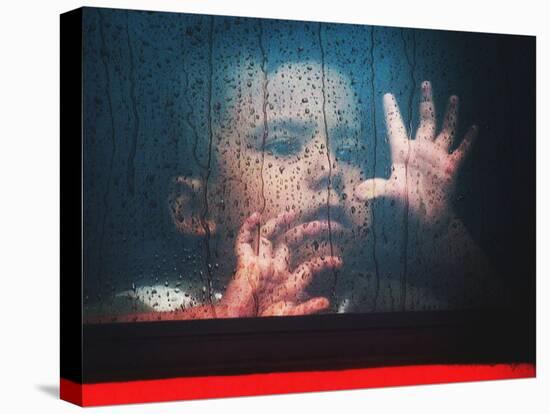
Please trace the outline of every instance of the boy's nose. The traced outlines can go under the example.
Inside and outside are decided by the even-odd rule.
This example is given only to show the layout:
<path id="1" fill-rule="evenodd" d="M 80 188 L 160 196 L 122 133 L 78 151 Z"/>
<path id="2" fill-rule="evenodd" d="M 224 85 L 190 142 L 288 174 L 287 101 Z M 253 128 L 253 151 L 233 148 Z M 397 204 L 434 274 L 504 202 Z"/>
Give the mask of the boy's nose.
<path id="1" fill-rule="evenodd" d="M 339 188 L 341 181 L 340 172 L 334 157 L 330 152 L 328 154 L 325 147 L 322 151 L 318 151 L 315 156 L 315 160 L 312 164 L 309 173 L 310 188 L 315 191 L 319 191 L 330 188 Z"/>

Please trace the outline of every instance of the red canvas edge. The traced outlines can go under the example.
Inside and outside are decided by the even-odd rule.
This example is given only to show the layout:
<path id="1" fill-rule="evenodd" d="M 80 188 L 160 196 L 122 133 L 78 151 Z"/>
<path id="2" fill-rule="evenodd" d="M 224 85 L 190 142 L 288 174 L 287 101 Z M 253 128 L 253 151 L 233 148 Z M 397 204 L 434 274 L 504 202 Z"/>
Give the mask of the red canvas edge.
<path id="1" fill-rule="evenodd" d="M 66 379 L 60 377 L 60 391 L 59 393 L 60 399 L 67 401 L 80 406 L 84 406 L 82 397 L 83 389 L 82 385 Z"/>
<path id="2" fill-rule="evenodd" d="M 225 376 L 180 377 L 167 379 L 87 384 L 80 384 L 61 378 L 60 385 L 60 398 L 81 406 L 93 406 L 185 400 L 307 392 L 429 384 L 506 379 L 528 378 L 536 376 L 535 364 L 516 364 L 474 365 L 425 365 L 320 371 L 268 373 Z"/>

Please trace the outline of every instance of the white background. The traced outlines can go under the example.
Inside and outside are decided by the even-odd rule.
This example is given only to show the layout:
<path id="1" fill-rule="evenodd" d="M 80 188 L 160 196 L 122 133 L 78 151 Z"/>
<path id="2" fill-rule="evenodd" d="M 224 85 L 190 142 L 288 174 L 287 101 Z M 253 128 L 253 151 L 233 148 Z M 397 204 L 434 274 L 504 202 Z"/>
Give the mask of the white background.
<path id="1" fill-rule="evenodd" d="M 57 399 L 59 368 L 59 68 L 59 13 L 84 5 L 325 21 L 537 35 L 537 147 L 538 329 L 538 379 L 364 390 L 137 405 L 88 409 L 87 412 L 146 413 L 191 412 L 195 413 L 256 412 L 266 413 L 306 411 L 310 413 L 383 412 L 461 413 L 468 412 L 550 412 L 550 397 L 548 306 L 543 300 L 550 299 L 546 278 L 550 269 L 547 246 L 550 236 L 549 219 L 546 214 L 549 210 L 550 154 L 547 101 L 542 98 L 550 96 L 549 85 L 548 14 L 541 1 L 486 2 L 463 0 L 453 2 L 433 1 L 332 1 L 277 0 L 272 2 L 254 1 L 92 1 L 84 3 L 76 1 L 3 1 L 0 11 L 0 291 L 0 411 L 7 413 L 22 412 L 75 412 L 80 409 Z"/>

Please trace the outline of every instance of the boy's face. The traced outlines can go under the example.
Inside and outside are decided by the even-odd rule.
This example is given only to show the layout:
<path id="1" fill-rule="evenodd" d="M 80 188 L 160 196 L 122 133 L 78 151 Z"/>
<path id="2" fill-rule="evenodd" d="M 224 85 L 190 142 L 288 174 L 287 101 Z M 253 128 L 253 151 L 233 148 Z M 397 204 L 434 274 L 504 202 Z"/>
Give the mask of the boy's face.
<path id="1" fill-rule="evenodd" d="M 358 99 L 348 78 L 328 68 L 323 71 L 321 64 L 313 62 L 284 64 L 264 77 L 263 71 L 243 74 L 242 88 L 230 112 L 231 127 L 223 129 L 218 139 L 217 156 L 218 179 L 215 191 L 225 197 L 224 220 L 233 227 L 239 226 L 247 215 L 255 211 L 263 211 L 263 221 L 285 211 L 297 212 L 297 223 L 306 223 L 310 221 L 331 219 L 333 254 L 340 255 L 359 247 L 358 236 L 365 234 L 369 211 L 365 203 L 357 200 L 353 194 L 354 187 L 366 178 L 362 172 L 366 156 L 361 129 Z M 307 241 L 292 255 L 298 262 L 309 256 L 329 254 L 328 233 Z"/>

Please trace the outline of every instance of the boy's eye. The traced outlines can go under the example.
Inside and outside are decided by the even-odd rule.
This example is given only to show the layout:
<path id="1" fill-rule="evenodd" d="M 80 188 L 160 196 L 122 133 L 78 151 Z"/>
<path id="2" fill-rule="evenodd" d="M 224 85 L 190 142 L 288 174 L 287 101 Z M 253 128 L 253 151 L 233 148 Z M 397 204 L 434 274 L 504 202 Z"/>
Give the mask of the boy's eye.
<path id="1" fill-rule="evenodd" d="M 283 156 L 287 156 L 298 153 L 300 150 L 300 144 L 297 138 L 290 138 L 284 137 L 286 138 L 276 138 L 268 141 L 265 145 L 265 150 L 276 155 Z"/>

